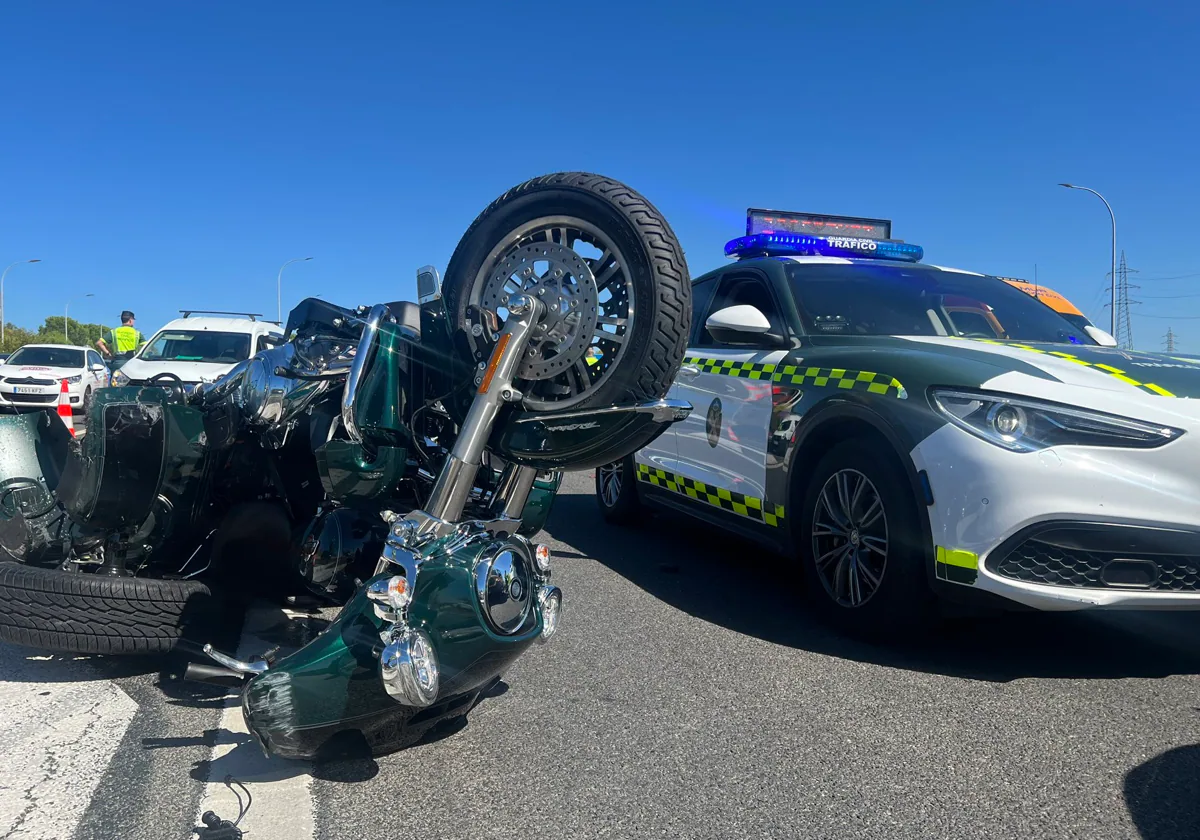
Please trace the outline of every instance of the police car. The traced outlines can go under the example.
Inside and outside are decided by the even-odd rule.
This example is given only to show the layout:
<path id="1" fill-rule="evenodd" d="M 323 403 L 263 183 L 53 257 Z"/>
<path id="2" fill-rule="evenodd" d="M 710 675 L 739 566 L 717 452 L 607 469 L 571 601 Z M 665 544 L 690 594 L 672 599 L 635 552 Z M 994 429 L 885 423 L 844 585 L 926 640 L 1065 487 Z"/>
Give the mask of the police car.
<path id="1" fill-rule="evenodd" d="M 924 263 L 921 247 L 892 239 L 890 221 L 750 210 L 746 233 L 724 249 L 736 261 L 693 280 L 693 335 L 670 396 L 693 404 L 693 413 L 635 456 L 595 471 L 598 504 L 609 521 L 630 520 L 643 505 L 679 510 L 797 556 L 818 608 L 842 628 L 876 631 L 907 625 L 929 615 L 934 596 L 963 596 L 1046 610 L 1116 607 L 1200 609 L 1200 399 L 1200 360 L 1121 350 L 1095 325 L 1077 326 L 1029 295 L 993 276 Z"/>

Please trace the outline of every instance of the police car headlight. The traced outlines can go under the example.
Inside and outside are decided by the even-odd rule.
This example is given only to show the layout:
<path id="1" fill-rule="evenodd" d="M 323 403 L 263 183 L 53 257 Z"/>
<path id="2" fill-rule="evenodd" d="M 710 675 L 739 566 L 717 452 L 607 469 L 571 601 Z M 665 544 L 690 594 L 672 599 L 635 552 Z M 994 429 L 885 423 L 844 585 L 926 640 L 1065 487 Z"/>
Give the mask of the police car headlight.
<path id="1" fill-rule="evenodd" d="M 70 377 L 67 377 L 66 380 L 69 384 L 77 384 L 81 382 L 83 377 L 82 374 Z"/>
<path id="2" fill-rule="evenodd" d="M 119 370 L 112 373 L 111 380 L 111 386 L 116 387 L 121 387 L 127 385 L 131 381 L 129 377 L 121 371 Z"/>
<path id="3" fill-rule="evenodd" d="M 955 425 L 991 443 L 1013 451 L 1028 452 L 1061 445 L 1151 448 L 1166 444 L 1185 433 L 1180 429 L 1119 416 L 1010 395 L 951 389 L 933 389 L 930 395 L 933 406 Z"/>

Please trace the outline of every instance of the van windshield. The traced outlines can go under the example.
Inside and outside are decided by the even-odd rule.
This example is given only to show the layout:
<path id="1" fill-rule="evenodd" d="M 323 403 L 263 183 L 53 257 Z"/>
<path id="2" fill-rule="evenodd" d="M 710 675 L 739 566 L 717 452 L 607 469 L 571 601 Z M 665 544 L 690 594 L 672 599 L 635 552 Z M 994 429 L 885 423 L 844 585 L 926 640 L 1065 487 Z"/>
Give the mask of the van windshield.
<path id="1" fill-rule="evenodd" d="M 145 361 L 176 361 L 231 364 L 250 358 L 250 336 L 244 333 L 222 332 L 203 330 L 164 330 L 156 335 L 144 348 L 138 358 Z"/>

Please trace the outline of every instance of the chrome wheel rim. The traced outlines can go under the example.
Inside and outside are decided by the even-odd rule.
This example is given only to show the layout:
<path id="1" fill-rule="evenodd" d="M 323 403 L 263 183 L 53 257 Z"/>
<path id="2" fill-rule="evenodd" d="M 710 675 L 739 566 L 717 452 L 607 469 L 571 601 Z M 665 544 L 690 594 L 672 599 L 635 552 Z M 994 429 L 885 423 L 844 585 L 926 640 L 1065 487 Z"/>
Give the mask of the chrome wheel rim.
<path id="1" fill-rule="evenodd" d="M 608 236 L 589 222 L 570 216 L 548 216 L 533 220 L 517 229 L 489 253 L 473 283 L 468 303 L 495 313 L 501 326 L 509 315 L 505 304 L 513 293 L 535 294 L 547 307 L 547 314 L 531 339 L 527 357 L 518 370 L 518 377 L 526 381 L 524 405 L 531 410 L 567 409 L 579 403 L 603 385 L 627 349 L 636 307 L 632 272 L 622 252 Z M 477 353 L 482 359 L 481 343 L 472 340 Z"/>
<path id="2" fill-rule="evenodd" d="M 817 499 L 811 535 L 813 558 L 817 573 L 828 595 L 840 606 L 854 608 L 864 605 L 876 594 L 883 580 L 886 569 L 888 546 L 887 516 L 881 496 L 873 483 L 861 471 L 845 469 L 834 473 L 825 483 Z"/>
<path id="3" fill-rule="evenodd" d="M 622 487 L 621 464 L 612 464 L 600 467 L 598 472 L 601 498 L 606 507 L 613 508 L 619 499 Z"/>

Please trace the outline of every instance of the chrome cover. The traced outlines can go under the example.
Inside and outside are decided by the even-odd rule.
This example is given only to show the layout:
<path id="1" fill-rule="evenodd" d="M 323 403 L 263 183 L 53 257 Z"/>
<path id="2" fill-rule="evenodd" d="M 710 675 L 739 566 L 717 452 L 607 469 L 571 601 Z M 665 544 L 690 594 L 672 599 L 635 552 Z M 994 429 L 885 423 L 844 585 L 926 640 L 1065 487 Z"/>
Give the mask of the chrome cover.
<path id="1" fill-rule="evenodd" d="M 506 635 L 516 634 L 526 622 L 535 597 L 530 558 L 516 541 L 506 541 L 481 556 L 476 566 L 475 575 L 476 592 L 485 615 L 497 631 Z"/>

